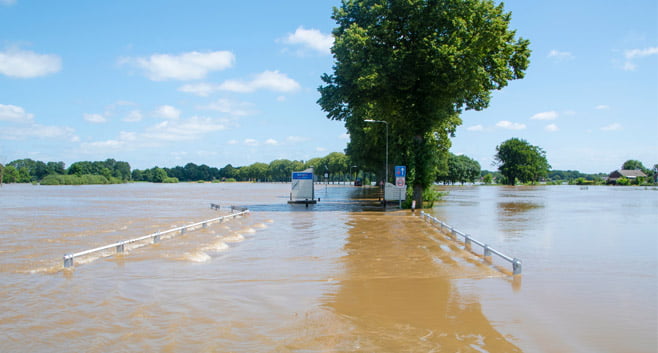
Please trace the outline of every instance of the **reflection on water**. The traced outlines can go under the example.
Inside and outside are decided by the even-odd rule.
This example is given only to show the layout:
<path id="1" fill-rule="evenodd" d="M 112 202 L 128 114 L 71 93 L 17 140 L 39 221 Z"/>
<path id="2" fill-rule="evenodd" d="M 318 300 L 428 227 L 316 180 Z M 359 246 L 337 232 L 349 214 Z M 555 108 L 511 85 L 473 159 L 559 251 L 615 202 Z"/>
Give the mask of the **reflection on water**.
<path id="1" fill-rule="evenodd" d="M 528 351 L 561 352 L 656 352 L 658 325 L 658 236 L 655 230 L 658 226 L 658 192 L 641 188 L 593 187 L 586 189 L 569 186 L 477 187 L 450 188 L 450 194 L 433 211 L 434 215 L 496 248 L 523 260 L 523 288 L 510 299 L 500 282 L 460 280 L 460 287 L 469 286 L 481 293 L 480 302 L 486 315 L 507 322 L 506 327 L 515 337 L 523 337 L 522 348 Z"/>
<path id="2" fill-rule="evenodd" d="M 407 211 L 383 210 L 373 198 L 377 189 L 324 186 L 315 189 L 322 201 L 314 206 L 287 205 L 290 184 L 234 184 L 140 184 L 70 187 L 4 185 L 0 195 L 0 351 L 138 351 L 327 352 L 344 351 L 413 352 L 419 351 L 506 352 L 653 352 L 656 346 L 656 277 L 658 240 L 655 233 L 658 193 L 621 192 L 616 188 L 591 188 L 586 191 L 568 188 L 451 188 L 449 196 L 430 212 L 456 227 L 524 261 L 523 287 L 515 289 L 508 278 Z M 218 216 L 209 203 L 250 207 L 251 215 L 187 233 L 156 244 L 128 249 L 124 255 L 87 259 L 69 271 L 62 271 L 62 255 Z"/>
<path id="3" fill-rule="evenodd" d="M 496 330 L 482 313 L 476 299 L 461 296 L 451 283 L 451 278 L 465 274 L 463 259 L 446 244 L 436 242 L 432 232 L 417 217 L 410 218 L 404 214 L 385 214 L 353 215 L 347 241 L 344 247 L 346 254 L 340 261 L 344 268 L 336 295 L 328 300 L 327 306 L 351 324 L 353 350 L 366 351 L 408 352 L 425 351 L 468 351 L 515 352 L 519 350 Z M 371 229 L 380 229 L 375 234 Z"/>

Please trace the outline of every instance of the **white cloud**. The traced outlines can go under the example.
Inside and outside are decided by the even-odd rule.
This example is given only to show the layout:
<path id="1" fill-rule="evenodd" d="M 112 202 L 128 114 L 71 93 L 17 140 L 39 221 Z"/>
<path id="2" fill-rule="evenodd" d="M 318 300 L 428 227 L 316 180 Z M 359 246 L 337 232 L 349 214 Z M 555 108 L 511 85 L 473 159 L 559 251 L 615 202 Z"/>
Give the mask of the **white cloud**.
<path id="1" fill-rule="evenodd" d="M 269 139 L 264 142 L 264 143 L 268 145 L 277 145 L 278 143 L 278 141 L 274 139 Z"/>
<path id="2" fill-rule="evenodd" d="M 555 132 L 560 130 L 556 124 L 550 124 L 545 127 L 545 128 L 546 131 L 551 132 Z"/>
<path id="3" fill-rule="evenodd" d="M 548 57 L 554 59 L 558 61 L 564 61 L 568 60 L 573 59 L 573 57 L 572 53 L 563 51 L 559 51 L 554 49 L 549 52 Z"/>
<path id="4" fill-rule="evenodd" d="M 556 119 L 559 115 L 556 111 L 548 111 L 546 112 L 541 112 L 533 115 L 530 119 L 533 120 L 552 120 Z"/>
<path id="5" fill-rule="evenodd" d="M 0 121 L 17 122 L 23 123 L 27 122 L 31 122 L 33 118 L 33 114 L 28 113 L 21 107 L 12 105 L 8 105 L 0 104 Z"/>
<path id="6" fill-rule="evenodd" d="M 33 78 L 48 75 L 61 71 L 61 59 L 59 56 L 50 54 L 39 54 L 34 52 L 17 49 L 10 49 L 0 53 L 0 74 L 17 78 Z"/>
<path id="7" fill-rule="evenodd" d="M 105 140 L 107 141 L 86 142 L 82 143 L 81 146 L 83 150 L 88 150 L 92 149 L 97 150 L 114 150 L 122 148 L 126 145 L 126 141 L 114 140 Z"/>
<path id="8" fill-rule="evenodd" d="M 180 118 L 181 112 L 180 110 L 172 106 L 168 105 L 164 105 L 157 108 L 154 113 L 155 116 L 167 119 L 175 120 Z"/>
<path id="9" fill-rule="evenodd" d="M 159 141 L 171 142 L 195 140 L 206 134 L 217 131 L 225 130 L 226 126 L 222 122 L 217 119 L 208 118 L 195 116 L 184 120 L 166 120 L 156 125 L 151 127 L 140 137 L 152 140 Z"/>
<path id="10" fill-rule="evenodd" d="M 255 112 L 250 109 L 252 105 L 251 103 L 243 102 L 237 102 L 232 100 L 226 99 L 220 99 L 207 105 L 198 107 L 199 109 L 216 111 L 234 116 L 245 116 L 253 114 Z"/>
<path id="11" fill-rule="evenodd" d="M 338 138 L 342 140 L 349 140 L 350 138 L 350 134 L 348 133 L 344 133 L 338 136 Z"/>
<path id="12" fill-rule="evenodd" d="M 260 89 L 264 89 L 279 92 L 290 92 L 298 90 L 300 87 L 299 83 L 278 71 L 266 71 L 257 75 L 250 81 L 228 80 L 220 84 L 216 89 L 240 93 L 249 93 Z"/>
<path id="13" fill-rule="evenodd" d="M 594 108 L 597 110 L 607 110 L 611 108 L 607 105 L 598 105 Z"/>
<path id="14" fill-rule="evenodd" d="M 622 125 L 618 123 L 613 123 L 608 125 L 607 125 L 600 128 L 602 131 L 613 131 L 620 130 L 622 129 Z"/>
<path id="15" fill-rule="evenodd" d="M 178 90 L 182 92 L 194 94 L 200 96 L 205 97 L 209 95 L 218 89 L 217 85 L 213 85 L 208 83 L 199 83 L 197 84 L 188 84 L 181 86 Z"/>
<path id="16" fill-rule="evenodd" d="M 626 62 L 625 62 L 623 67 L 621 68 L 625 71 L 632 71 L 636 70 L 637 66 L 629 61 L 628 61 Z"/>
<path id="17" fill-rule="evenodd" d="M 105 123 L 107 120 L 103 115 L 99 114 L 84 114 L 83 116 L 86 121 L 93 123 Z"/>
<path id="18" fill-rule="evenodd" d="M 17 106 L 0 104 L 0 122 L 16 123 L 20 125 L 10 126 L 3 126 L 0 130 L 0 140 L 9 140 L 16 141 L 34 138 L 60 138 L 75 142 L 80 139 L 74 133 L 74 129 L 68 127 L 48 126 L 34 123 L 34 115 L 25 111 L 24 108 Z"/>
<path id="19" fill-rule="evenodd" d="M 327 149 L 323 147 L 316 147 L 315 151 L 316 150 L 318 152 L 323 152 L 327 151 Z"/>
<path id="20" fill-rule="evenodd" d="M 514 123 L 509 121 L 503 120 L 504 121 L 499 121 L 496 125 L 496 126 L 504 129 L 515 130 L 522 130 L 526 128 L 526 125 L 521 123 Z"/>
<path id="21" fill-rule="evenodd" d="M 484 129 L 485 128 L 481 125 L 480 124 L 472 126 L 471 126 L 467 128 L 467 131 L 483 131 Z"/>
<path id="22" fill-rule="evenodd" d="M 253 79 L 248 81 L 242 80 L 228 80 L 218 84 L 203 83 L 193 84 L 187 84 L 179 87 L 179 91 L 193 94 L 205 97 L 217 91 L 228 91 L 238 93 L 250 93 L 261 89 L 279 92 L 292 92 L 298 90 L 300 87 L 299 83 L 278 71 L 265 71 L 256 75 Z M 277 99 L 280 101 L 280 95 Z"/>
<path id="23" fill-rule="evenodd" d="M 74 142 L 80 139 L 74 134 L 74 129 L 66 127 L 50 126 L 46 126 L 38 124 L 32 124 L 18 127 L 3 127 L 0 131 L 0 139 L 5 140 L 23 140 L 33 138 L 58 138 L 65 139 Z"/>
<path id="24" fill-rule="evenodd" d="M 0 0 L 0 4 L 10 6 L 8 5 L 13 5 L 15 2 L 15 0 Z"/>
<path id="25" fill-rule="evenodd" d="M 306 29 L 302 27 L 298 27 L 295 32 L 290 34 L 286 38 L 282 39 L 284 43 L 289 44 L 300 45 L 306 48 L 325 54 L 330 54 L 332 45 L 333 47 L 334 37 L 330 34 L 324 34 L 315 29 Z"/>
<path id="26" fill-rule="evenodd" d="M 135 132 L 131 132 L 121 131 L 117 139 L 112 139 L 103 141 L 85 142 L 81 144 L 82 151 L 88 152 L 111 151 L 115 151 L 119 149 L 123 149 L 129 146 L 129 144 L 133 144 L 139 139 L 139 135 Z"/>
<path id="27" fill-rule="evenodd" d="M 244 144 L 248 146 L 258 146 L 258 142 L 257 140 L 248 138 L 243 141 Z"/>
<path id="28" fill-rule="evenodd" d="M 658 47 L 650 47 L 648 48 L 640 49 L 636 49 L 626 50 L 624 54 L 626 61 L 622 69 L 626 71 L 633 71 L 637 69 L 637 64 L 634 63 L 633 60 L 645 57 L 654 55 L 658 55 Z"/>
<path id="29" fill-rule="evenodd" d="M 311 139 L 307 137 L 293 136 L 288 136 L 285 140 L 289 143 L 299 143 L 307 141 Z"/>
<path id="30" fill-rule="evenodd" d="M 231 145 L 235 145 L 239 143 L 240 142 L 234 139 L 231 140 L 227 141 L 227 144 Z"/>
<path id="31" fill-rule="evenodd" d="M 223 70 L 232 67 L 235 61 L 235 55 L 229 51 L 201 52 L 194 51 L 178 55 L 162 54 L 154 54 L 146 58 L 142 57 L 138 58 L 121 58 L 118 63 L 125 64 L 132 64 L 144 70 L 145 73 L 148 78 L 155 81 L 174 80 L 187 80 L 202 79 L 206 77 L 210 72 Z"/>
<path id="32" fill-rule="evenodd" d="M 128 122 L 136 122 L 141 121 L 143 117 L 142 113 L 138 110 L 131 110 L 123 119 L 123 121 Z"/>
<path id="33" fill-rule="evenodd" d="M 643 57 L 653 55 L 657 55 L 658 53 L 658 47 L 649 47 L 651 48 L 639 49 L 634 49 L 625 51 L 625 55 L 626 59 L 631 59 Z"/>

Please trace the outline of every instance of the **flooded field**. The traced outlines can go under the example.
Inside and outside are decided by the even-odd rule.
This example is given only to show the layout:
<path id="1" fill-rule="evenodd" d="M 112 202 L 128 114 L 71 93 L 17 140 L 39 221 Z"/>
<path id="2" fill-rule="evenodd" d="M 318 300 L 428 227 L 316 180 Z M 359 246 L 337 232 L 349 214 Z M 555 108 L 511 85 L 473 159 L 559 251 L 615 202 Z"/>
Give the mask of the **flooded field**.
<path id="1" fill-rule="evenodd" d="M 316 206 L 287 205 L 290 184 L 137 184 L 69 187 L 63 186 L 3 185 L 0 197 L 0 352 L 86 351 L 307 352 L 657 352 L 658 191 L 635 188 L 579 187 L 449 187 L 449 195 L 428 212 L 502 251 L 523 260 L 523 277 L 514 280 L 440 233 L 410 211 L 382 210 L 372 199 L 377 189 L 318 185 L 315 194 L 322 199 Z M 93 255 L 75 260 L 74 268 L 63 269 L 63 255 L 217 217 L 229 211 L 209 209 L 210 203 L 248 207 L 250 214 L 150 244 L 127 248 L 123 254 Z M 508 263 L 494 261 L 496 266 L 509 267 Z"/>

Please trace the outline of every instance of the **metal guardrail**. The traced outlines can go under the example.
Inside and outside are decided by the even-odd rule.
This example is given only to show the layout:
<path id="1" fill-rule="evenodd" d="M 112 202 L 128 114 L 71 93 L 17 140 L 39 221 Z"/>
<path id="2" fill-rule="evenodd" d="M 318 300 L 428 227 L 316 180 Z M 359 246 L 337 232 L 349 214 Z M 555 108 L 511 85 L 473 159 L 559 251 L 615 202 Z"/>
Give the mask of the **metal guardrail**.
<path id="1" fill-rule="evenodd" d="M 73 253 L 65 254 L 63 258 L 65 269 L 73 266 L 75 258 L 110 249 L 115 248 L 117 253 L 123 253 L 125 249 L 124 245 L 146 240 L 150 238 L 152 239 L 152 244 L 160 242 L 161 236 L 170 233 L 180 232 L 180 235 L 185 234 L 188 229 L 193 229 L 199 227 L 206 228 L 209 223 L 220 221 L 220 222 L 228 218 L 234 218 L 249 213 L 249 209 L 242 207 L 230 206 L 232 214 L 222 216 L 207 220 L 171 229 L 164 231 L 160 231 L 140 237 L 117 242 L 107 245 L 79 252 Z M 219 210 L 220 206 L 216 204 L 211 204 L 211 208 L 214 209 Z"/>
<path id="2" fill-rule="evenodd" d="M 460 236 L 464 238 L 464 243 L 466 248 L 470 249 L 473 242 L 483 248 L 483 255 L 485 259 L 491 259 L 492 254 L 496 254 L 501 258 L 511 263 L 512 265 L 514 275 L 520 275 L 522 272 L 522 263 L 520 259 L 510 257 L 493 248 L 488 245 L 473 238 L 468 234 L 459 231 L 453 227 L 438 219 L 422 211 L 420 214 L 425 221 L 430 221 L 432 225 L 437 225 L 443 230 L 449 230 L 450 234 L 454 236 Z"/>

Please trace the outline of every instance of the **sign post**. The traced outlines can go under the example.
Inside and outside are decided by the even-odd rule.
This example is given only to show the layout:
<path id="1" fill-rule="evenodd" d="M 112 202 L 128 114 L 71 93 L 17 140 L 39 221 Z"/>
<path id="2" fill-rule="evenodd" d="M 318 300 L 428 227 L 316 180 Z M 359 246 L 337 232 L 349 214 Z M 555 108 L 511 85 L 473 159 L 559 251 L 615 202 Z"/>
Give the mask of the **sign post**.
<path id="1" fill-rule="evenodd" d="M 399 206 L 401 209 L 402 194 L 406 188 L 406 166 L 395 166 L 396 185 L 399 189 Z"/>

